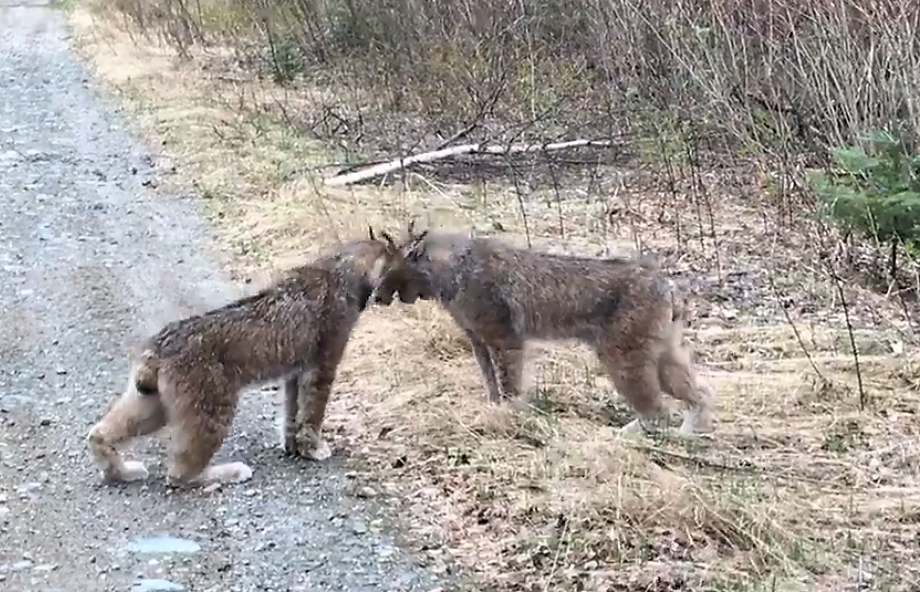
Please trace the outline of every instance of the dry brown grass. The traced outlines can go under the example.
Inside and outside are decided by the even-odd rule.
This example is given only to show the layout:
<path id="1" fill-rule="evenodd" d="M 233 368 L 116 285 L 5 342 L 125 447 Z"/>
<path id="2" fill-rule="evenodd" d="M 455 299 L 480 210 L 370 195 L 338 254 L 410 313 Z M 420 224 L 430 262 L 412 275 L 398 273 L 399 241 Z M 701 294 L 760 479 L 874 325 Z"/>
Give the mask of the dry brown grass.
<path id="1" fill-rule="evenodd" d="M 525 202 L 529 225 L 536 245 L 593 254 L 631 248 L 635 236 L 651 247 L 681 255 L 669 268 L 692 279 L 694 321 L 689 335 L 702 371 L 716 391 L 721 422 L 713 440 L 616 440 L 615 427 L 625 422 L 625 410 L 589 352 L 577 346 L 534 345 L 528 355 L 531 405 L 488 406 L 468 346 L 445 313 L 430 303 L 370 310 L 356 329 L 336 384 L 327 422 L 336 448 L 366 484 L 401 504 L 405 525 L 434 563 L 449 556 L 493 587 L 510 590 L 907 590 L 918 584 L 920 506 L 918 396 L 920 359 L 905 337 L 898 306 L 853 284 L 846 291 L 856 323 L 863 377 L 873 410 L 860 412 L 853 360 L 834 285 L 821 270 L 822 243 L 812 233 L 768 217 L 750 196 L 757 187 L 741 191 L 714 173 L 707 176 L 717 245 L 692 215 L 669 206 L 663 223 L 656 220 L 664 197 L 644 189 L 624 194 L 618 228 L 605 227 L 605 205 L 574 198 Z M 203 69 L 208 59 L 179 63 L 168 49 L 146 41 L 137 45 L 125 34 L 81 7 L 71 15 L 78 45 L 100 80 L 129 104 L 139 130 L 158 150 L 165 188 L 196 192 L 206 200 L 233 273 L 250 278 L 285 265 L 339 237 L 364 233 L 367 223 L 397 229 L 412 214 L 440 223 L 487 229 L 501 224 L 510 240 L 523 241 L 523 222 L 516 197 L 500 186 L 327 190 L 303 167 L 323 161 L 325 150 L 298 137 L 252 106 L 272 107 L 277 91 L 246 79 L 228 80 Z M 675 237 L 675 216 L 685 216 L 679 250 Z M 783 301 L 796 324 L 797 338 L 780 307 Z"/>

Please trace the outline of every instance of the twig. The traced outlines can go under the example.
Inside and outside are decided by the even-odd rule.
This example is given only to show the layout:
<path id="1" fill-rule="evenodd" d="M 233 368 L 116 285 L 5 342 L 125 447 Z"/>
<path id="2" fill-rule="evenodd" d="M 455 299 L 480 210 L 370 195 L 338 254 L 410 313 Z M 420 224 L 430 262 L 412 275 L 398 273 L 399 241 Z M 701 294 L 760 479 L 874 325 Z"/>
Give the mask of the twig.
<path id="1" fill-rule="evenodd" d="M 513 164 L 509 162 L 508 165 L 512 175 L 512 179 L 519 207 L 522 217 L 528 249 L 532 248 L 532 240 L 530 231 L 529 222 L 523 197 L 523 194 L 517 171 Z"/>
<path id="2" fill-rule="evenodd" d="M 569 521 L 564 519 L 562 532 L 559 538 L 555 551 L 551 568 L 544 585 L 543 592 L 548 592 L 550 584 L 555 576 L 558 566 L 561 553 L 562 543 L 566 540 L 566 536 L 568 533 Z M 568 542 L 566 542 L 566 546 L 568 549 Z"/>

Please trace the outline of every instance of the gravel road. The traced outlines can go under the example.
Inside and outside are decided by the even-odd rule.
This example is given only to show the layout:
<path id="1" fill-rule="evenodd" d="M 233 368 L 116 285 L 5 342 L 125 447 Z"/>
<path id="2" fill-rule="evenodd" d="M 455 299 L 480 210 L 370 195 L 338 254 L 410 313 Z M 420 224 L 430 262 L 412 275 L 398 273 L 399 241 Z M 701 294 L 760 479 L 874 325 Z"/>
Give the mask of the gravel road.
<path id="1" fill-rule="evenodd" d="M 118 590 L 267 591 L 351 591 L 452 589 L 412 563 L 383 532 L 379 499 L 363 500 L 349 494 L 348 478 L 334 459 L 323 465 L 284 458 L 278 448 L 276 396 L 245 397 L 233 430 L 216 460 L 243 460 L 255 469 L 253 481 L 213 492 L 172 492 L 163 487 L 162 446 L 152 438 L 133 446 L 133 455 L 146 461 L 152 473 L 146 485 L 103 486 L 86 453 L 83 436 L 125 382 L 125 344 L 175 317 L 218 304 L 238 294 L 235 287 L 222 279 L 208 252 L 208 231 L 192 201 L 149 195 L 143 184 L 153 173 L 143 148 L 129 136 L 116 112 L 90 85 L 88 74 L 70 52 L 63 15 L 38 3 L 0 1 L 0 590 L 84 592 Z"/>

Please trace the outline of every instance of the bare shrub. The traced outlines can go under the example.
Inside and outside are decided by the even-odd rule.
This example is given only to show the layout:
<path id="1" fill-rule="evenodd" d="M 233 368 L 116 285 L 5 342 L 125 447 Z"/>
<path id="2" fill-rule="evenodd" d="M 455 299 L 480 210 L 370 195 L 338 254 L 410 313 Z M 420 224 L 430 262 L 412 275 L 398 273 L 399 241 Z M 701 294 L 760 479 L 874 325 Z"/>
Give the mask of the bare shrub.
<path id="1" fill-rule="evenodd" d="M 824 0 L 810 4 L 776 0 L 642 2 L 635 0 L 523 0 L 519 2 L 388 0 L 253 1 L 121 0 L 113 7 L 144 28 L 165 30 L 166 38 L 184 50 L 190 43 L 234 39 L 245 49 L 258 51 L 279 78 L 293 79 L 302 74 L 364 89 L 375 108 L 421 118 L 433 129 L 449 135 L 475 122 L 500 122 L 506 136 L 525 133 L 541 139 L 569 134 L 589 126 L 603 132 L 612 127 L 629 127 L 628 117 L 650 112 L 675 114 L 709 124 L 759 148 L 778 149 L 790 142 L 807 149 L 846 144 L 868 129 L 896 127 L 900 132 L 911 132 L 920 72 L 920 7 L 890 0 L 867 7 L 852 0 Z"/>

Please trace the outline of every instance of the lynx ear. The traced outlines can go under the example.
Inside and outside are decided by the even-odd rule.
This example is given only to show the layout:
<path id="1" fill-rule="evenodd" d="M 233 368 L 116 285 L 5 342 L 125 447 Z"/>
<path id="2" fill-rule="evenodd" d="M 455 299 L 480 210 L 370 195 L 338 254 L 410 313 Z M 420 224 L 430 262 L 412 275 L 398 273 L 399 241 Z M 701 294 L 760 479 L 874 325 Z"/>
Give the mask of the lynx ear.
<path id="1" fill-rule="evenodd" d="M 385 232 L 381 232 L 381 237 L 387 242 L 389 247 L 390 247 L 394 250 L 398 250 L 398 247 L 391 237 L 390 238 L 389 234 L 384 231 Z"/>
<path id="2" fill-rule="evenodd" d="M 369 239 L 373 241 L 377 240 L 374 233 L 372 226 L 368 225 L 368 227 Z"/>
<path id="3" fill-rule="evenodd" d="M 404 250 L 406 258 L 410 259 L 414 259 L 420 256 L 424 250 L 423 240 L 428 233 L 427 229 L 417 236 L 412 238 Z"/>

